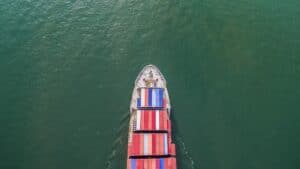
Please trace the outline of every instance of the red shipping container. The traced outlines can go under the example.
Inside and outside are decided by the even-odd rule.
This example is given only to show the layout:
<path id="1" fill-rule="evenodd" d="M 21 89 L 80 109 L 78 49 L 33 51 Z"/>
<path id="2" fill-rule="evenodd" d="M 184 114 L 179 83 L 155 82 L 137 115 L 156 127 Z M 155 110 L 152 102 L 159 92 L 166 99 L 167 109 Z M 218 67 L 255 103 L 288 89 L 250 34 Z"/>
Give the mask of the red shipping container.
<path id="1" fill-rule="evenodd" d="M 143 160 L 136 160 L 136 168 L 139 169 L 144 169 L 143 164 Z"/>
<path id="2" fill-rule="evenodd" d="M 170 155 L 176 155 L 176 153 L 175 144 L 170 144 L 169 148 L 170 146 Z"/>
<path id="3" fill-rule="evenodd" d="M 168 129 L 167 125 L 168 117 L 166 112 L 164 112 L 164 119 L 165 117 L 164 122 L 164 129 Z"/>
<path id="4" fill-rule="evenodd" d="M 176 169 L 177 168 L 176 165 L 177 167 L 176 160 L 175 158 L 174 158 L 172 158 L 172 169 Z"/>
<path id="5" fill-rule="evenodd" d="M 153 134 L 152 137 L 152 153 L 155 154 L 156 154 L 157 151 L 156 150 L 157 145 L 155 144 L 157 144 L 156 137 L 157 137 L 156 134 Z"/>
<path id="6" fill-rule="evenodd" d="M 127 169 L 131 169 L 131 159 L 127 159 Z"/>
<path id="7" fill-rule="evenodd" d="M 143 161 L 143 168 L 141 169 L 146 169 L 148 166 L 148 160 L 146 159 L 141 160 Z"/>
<path id="8" fill-rule="evenodd" d="M 144 111 L 142 111 L 141 114 L 141 129 L 142 131 L 145 127 L 145 126 L 144 123 L 145 125 L 144 120 L 145 117 L 144 116 Z"/>
<path id="9" fill-rule="evenodd" d="M 143 121 L 144 123 L 144 130 L 148 130 L 149 128 L 148 129 L 149 125 L 148 122 L 149 124 L 149 111 L 143 111 L 144 117 Z"/>
<path id="10" fill-rule="evenodd" d="M 146 159 L 142 160 L 144 161 L 144 169 L 147 169 L 148 167 L 148 160 Z"/>
<path id="11" fill-rule="evenodd" d="M 138 150 L 139 152 L 139 148 L 138 145 L 139 147 L 139 142 L 138 135 L 137 134 L 133 134 L 132 137 L 131 151 L 131 155 L 138 154 L 139 153 Z"/>
<path id="12" fill-rule="evenodd" d="M 150 159 L 147 159 L 147 168 L 150 169 L 152 168 L 152 163 Z"/>
<path id="13" fill-rule="evenodd" d="M 160 148 L 159 146 L 160 150 L 159 152 L 161 152 L 158 154 L 164 154 L 164 141 L 163 137 L 165 136 L 161 135 L 160 136 Z"/>
<path id="14" fill-rule="evenodd" d="M 150 160 L 149 158 L 149 161 L 151 168 L 148 169 L 157 169 L 155 168 L 156 164 L 156 159 L 155 158 L 151 158 Z"/>
<path id="15" fill-rule="evenodd" d="M 160 118 L 159 116 L 159 128 L 160 130 L 163 129 L 163 125 L 164 121 L 163 123 L 164 119 L 164 114 L 165 113 L 161 112 L 159 114 Z"/>
<path id="16" fill-rule="evenodd" d="M 148 130 L 154 130 L 152 126 L 153 119 L 152 118 L 153 111 L 148 111 L 148 121 L 149 119 L 148 123 L 149 127 L 148 125 Z"/>
<path id="17" fill-rule="evenodd" d="M 160 154 L 160 135 L 157 134 L 155 137 L 156 137 L 156 154 Z"/>
<path id="18" fill-rule="evenodd" d="M 156 134 L 156 154 L 161 154 L 160 149 L 161 149 L 160 146 L 161 148 L 161 143 L 160 138 L 161 138 L 159 134 Z"/>
<path id="19" fill-rule="evenodd" d="M 151 117 L 152 122 L 151 120 L 152 124 L 151 122 L 152 127 L 151 125 L 152 129 L 151 127 L 152 130 L 156 130 L 155 121 L 156 123 L 156 111 L 152 110 L 151 113 L 152 119 Z"/>
<path id="20" fill-rule="evenodd" d="M 152 141 L 152 137 L 153 135 L 152 134 L 148 134 L 148 151 L 149 155 L 153 155 L 152 150 L 152 145 L 153 147 Z"/>
<path id="21" fill-rule="evenodd" d="M 159 159 L 156 159 L 156 163 L 157 169 L 159 169 L 160 164 Z"/>

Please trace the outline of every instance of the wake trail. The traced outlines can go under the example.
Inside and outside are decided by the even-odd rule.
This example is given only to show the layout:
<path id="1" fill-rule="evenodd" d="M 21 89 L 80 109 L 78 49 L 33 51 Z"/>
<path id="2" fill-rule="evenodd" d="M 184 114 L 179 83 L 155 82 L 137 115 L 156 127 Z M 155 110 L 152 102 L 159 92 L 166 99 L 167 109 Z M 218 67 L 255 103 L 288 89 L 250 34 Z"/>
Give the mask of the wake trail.
<path id="1" fill-rule="evenodd" d="M 127 168 L 126 167 L 126 162 L 127 154 L 126 156 L 127 150 L 128 132 L 128 128 L 130 116 L 130 112 L 126 112 L 121 118 L 119 123 L 119 127 L 116 131 L 114 140 L 111 146 L 112 147 L 111 151 L 108 156 L 106 165 L 105 169 Z"/>

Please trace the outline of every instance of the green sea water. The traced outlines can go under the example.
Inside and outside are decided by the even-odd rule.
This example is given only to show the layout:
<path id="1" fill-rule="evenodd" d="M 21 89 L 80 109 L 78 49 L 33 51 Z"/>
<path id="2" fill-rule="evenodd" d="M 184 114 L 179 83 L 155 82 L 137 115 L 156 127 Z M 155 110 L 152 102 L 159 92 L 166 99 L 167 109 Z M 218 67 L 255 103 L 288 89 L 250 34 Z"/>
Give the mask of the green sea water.
<path id="1" fill-rule="evenodd" d="M 173 109 L 172 114 L 174 134 L 177 147 L 179 169 L 300 169 L 300 0 L 158 0 L 0 0 L 0 169 L 125 169 L 126 142 L 129 113 L 129 104 L 135 78 L 144 65 L 152 63 L 158 66 L 167 79 Z"/>

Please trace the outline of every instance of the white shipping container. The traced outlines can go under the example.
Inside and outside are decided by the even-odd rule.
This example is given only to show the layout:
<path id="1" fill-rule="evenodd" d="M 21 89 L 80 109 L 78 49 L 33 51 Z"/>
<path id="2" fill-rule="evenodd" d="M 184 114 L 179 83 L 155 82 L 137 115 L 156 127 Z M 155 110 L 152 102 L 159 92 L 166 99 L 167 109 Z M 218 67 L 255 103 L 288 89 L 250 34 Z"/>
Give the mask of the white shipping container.
<path id="1" fill-rule="evenodd" d="M 155 124 L 156 130 L 159 130 L 160 129 L 160 125 L 159 127 L 160 123 L 160 113 L 159 115 L 160 111 L 158 110 L 156 110 L 155 115 Z"/>
<path id="2" fill-rule="evenodd" d="M 138 110 L 137 112 L 136 125 L 136 130 L 140 130 L 141 124 L 141 110 Z"/>

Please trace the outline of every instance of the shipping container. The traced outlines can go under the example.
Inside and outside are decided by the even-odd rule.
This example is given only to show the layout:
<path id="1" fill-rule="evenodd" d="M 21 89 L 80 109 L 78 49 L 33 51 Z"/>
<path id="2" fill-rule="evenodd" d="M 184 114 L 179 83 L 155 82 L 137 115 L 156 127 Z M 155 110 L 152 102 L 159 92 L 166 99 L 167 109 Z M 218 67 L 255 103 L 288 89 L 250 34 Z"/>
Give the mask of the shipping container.
<path id="1" fill-rule="evenodd" d="M 141 110 L 138 110 L 136 116 L 136 130 L 141 130 Z"/>
<path id="2" fill-rule="evenodd" d="M 163 136 L 164 140 L 163 138 L 164 142 L 164 154 L 168 154 L 168 139 L 167 134 L 166 132 Z"/>
<path id="3" fill-rule="evenodd" d="M 176 149 L 175 144 L 169 144 L 169 151 L 170 153 L 169 154 L 173 156 L 177 155 L 176 154 Z"/>
<path id="4" fill-rule="evenodd" d="M 141 106 L 141 98 L 137 98 L 137 107 L 140 108 Z"/>

